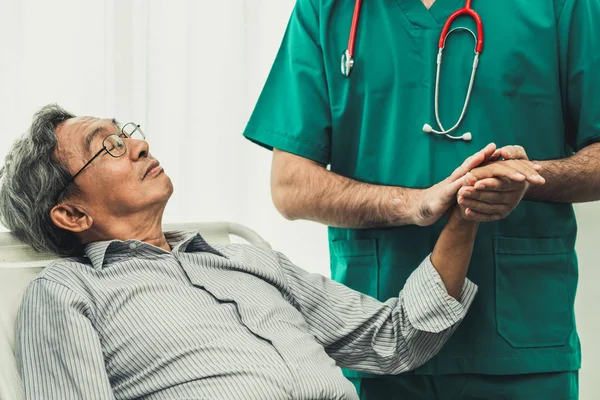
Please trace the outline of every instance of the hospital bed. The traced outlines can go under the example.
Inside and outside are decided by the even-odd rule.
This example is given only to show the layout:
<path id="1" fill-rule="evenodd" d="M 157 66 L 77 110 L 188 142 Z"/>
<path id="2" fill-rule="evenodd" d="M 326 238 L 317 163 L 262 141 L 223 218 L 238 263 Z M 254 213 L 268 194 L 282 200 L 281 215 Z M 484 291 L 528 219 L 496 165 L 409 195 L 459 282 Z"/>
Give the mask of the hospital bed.
<path id="1" fill-rule="evenodd" d="M 58 257 L 48 253 L 38 253 L 18 240 L 9 232 L 2 232 L 0 236 L 0 400 L 19 400 L 24 399 L 22 384 L 17 368 L 14 352 L 14 330 L 16 315 L 19 308 L 24 291 L 28 284 L 47 264 Z M 166 224 L 163 231 L 177 230 L 198 231 L 209 244 L 225 244 L 243 241 L 261 247 L 270 248 L 269 244 L 254 231 L 242 225 L 226 222 L 206 223 Z"/>

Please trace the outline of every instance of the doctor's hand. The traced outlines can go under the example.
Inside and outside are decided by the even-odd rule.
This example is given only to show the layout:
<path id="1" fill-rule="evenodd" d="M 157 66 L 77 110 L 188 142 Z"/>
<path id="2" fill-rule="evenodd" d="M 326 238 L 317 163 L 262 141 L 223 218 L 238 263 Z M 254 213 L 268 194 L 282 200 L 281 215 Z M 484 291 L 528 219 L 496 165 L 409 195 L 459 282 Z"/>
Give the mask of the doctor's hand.
<path id="1" fill-rule="evenodd" d="M 450 208 L 456 204 L 456 199 L 457 193 L 464 183 L 466 174 L 470 171 L 487 162 L 492 160 L 496 150 L 496 145 L 492 143 L 465 160 L 462 165 L 455 170 L 450 176 L 432 187 L 416 192 L 416 198 L 411 202 L 414 208 L 411 214 L 415 225 L 422 226 L 428 226 L 433 224 L 446 214 Z M 500 157 L 496 155 L 496 160 Z"/>
<path id="2" fill-rule="evenodd" d="M 496 150 L 493 154 L 488 162 L 493 162 L 501 160 L 530 160 L 525 150 L 522 146 L 516 145 L 510 146 L 505 146 Z M 494 177 L 490 177 L 481 182 L 480 184 L 489 189 L 497 187 L 501 187 L 502 183 L 503 183 L 501 179 Z M 542 167 L 537 166 L 538 170 Z"/>
<path id="3" fill-rule="evenodd" d="M 545 183 L 544 179 L 539 173 L 541 167 L 525 159 L 519 160 L 504 160 L 491 163 L 471 170 L 465 177 L 465 185 L 458 192 L 457 201 L 467 217 L 474 221 L 483 222 L 490 222 L 504 219 L 514 210 L 524 197 L 530 185 L 541 185 Z"/>
<path id="4" fill-rule="evenodd" d="M 491 157 L 490 161 L 497 161 L 501 159 L 508 160 L 530 160 L 525 150 L 522 146 L 516 145 L 508 145 L 510 146 L 505 146 L 497 149 Z"/>

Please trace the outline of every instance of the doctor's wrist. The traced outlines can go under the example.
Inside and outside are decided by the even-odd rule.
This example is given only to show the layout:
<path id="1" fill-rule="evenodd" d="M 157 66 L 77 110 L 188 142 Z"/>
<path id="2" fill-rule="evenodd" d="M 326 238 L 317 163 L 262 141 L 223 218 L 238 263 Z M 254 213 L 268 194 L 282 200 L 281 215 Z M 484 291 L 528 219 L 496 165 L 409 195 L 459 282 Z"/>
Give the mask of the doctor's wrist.
<path id="1" fill-rule="evenodd" d="M 387 225 L 390 227 L 395 227 L 409 225 L 416 225 L 422 221 L 418 212 L 419 206 L 422 202 L 422 190 L 402 187 L 394 187 L 390 186 L 388 194 L 385 199 L 381 203 L 381 210 L 386 216 Z"/>
<path id="2" fill-rule="evenodd" d="M 425 199 L 426 193 L 426 189 L 405 189 L 407 192 L 407 202 L 406 211 L 407 215 L 406 217 L 408 225 L 426 226 L 431 225 L 430 218 L 430 213 Z"/>

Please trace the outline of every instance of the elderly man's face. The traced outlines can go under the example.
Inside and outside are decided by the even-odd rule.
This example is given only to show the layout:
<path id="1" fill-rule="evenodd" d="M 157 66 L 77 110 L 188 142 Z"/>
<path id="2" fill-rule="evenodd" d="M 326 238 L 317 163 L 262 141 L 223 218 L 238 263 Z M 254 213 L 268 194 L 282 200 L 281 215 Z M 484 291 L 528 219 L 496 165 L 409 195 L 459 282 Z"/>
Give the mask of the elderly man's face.
<path id="1" fill-rule="evenodd" d="M 173 191 L 172 182 L 149 152 L 149 146 L 146 141 L 129 138 L 123 138 L 127 149 L 124 155 L 117 158 L 113 157 L 105 151 L 99 156 L 76 177 L 75 182 L 83 192 L 75 197 L 77 201 L 81 201 L 96 223 L 102 223 L 103 217 L 127 217 L 154 208 L 163 208 Z M 56 152 L 57 157 L 66 163 L 73 176 L 103 147 L 103 139 L 112 134 L 121 134 L 120 128 L 114 124 L 112 120 L 86 117 L 77 117 L 63 122 L 56 130 L 58 141 Z"/>

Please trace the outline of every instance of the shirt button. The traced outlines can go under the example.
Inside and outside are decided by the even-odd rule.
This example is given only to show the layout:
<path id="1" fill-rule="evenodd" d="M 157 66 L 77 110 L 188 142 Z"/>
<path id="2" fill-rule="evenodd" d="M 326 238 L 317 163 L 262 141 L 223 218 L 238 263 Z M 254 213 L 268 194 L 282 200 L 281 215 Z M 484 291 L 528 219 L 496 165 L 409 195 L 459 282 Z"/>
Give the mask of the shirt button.
<path id="1" fill-rule="evenodd" d="M 133 250 L 137 248 L 137 244 L 134 243 L 130 243 L 129 246 L 129 248 Z"/>

